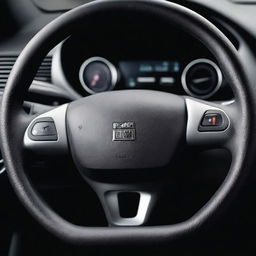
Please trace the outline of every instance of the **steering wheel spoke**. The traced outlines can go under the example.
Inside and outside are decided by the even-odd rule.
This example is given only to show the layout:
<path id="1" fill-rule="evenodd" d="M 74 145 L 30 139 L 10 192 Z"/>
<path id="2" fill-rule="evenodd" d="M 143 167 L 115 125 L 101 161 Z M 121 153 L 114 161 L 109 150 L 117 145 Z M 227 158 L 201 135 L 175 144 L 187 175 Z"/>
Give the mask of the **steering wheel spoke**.
<path id="1" fill-rule="evenodd" d="M 187 119 L 186 140 L 188 145 L 192 146 L 215 147 L 229 147 L 229 141 L 233 138 L 235 122 L 233 122 L 233 113 L 232 109 L 234 108 L 233 103 L 228 105 L 224 104 L 209 103 L 209 102 L 198 100 L 193 98 L 187 97 L 185 99 L 187 111 Z"/>
<path id="2" fill-rule="evenodd" d="M 66 130 L 66 113 L 68 104 L 65 104 L 52 110 L 42 114 L 36 117 L 31 121 L 26 130 L 24 137 L 24 147 L 29 150 L 41 155 L 64 154 L 68 154 L 68 146 Z"/>

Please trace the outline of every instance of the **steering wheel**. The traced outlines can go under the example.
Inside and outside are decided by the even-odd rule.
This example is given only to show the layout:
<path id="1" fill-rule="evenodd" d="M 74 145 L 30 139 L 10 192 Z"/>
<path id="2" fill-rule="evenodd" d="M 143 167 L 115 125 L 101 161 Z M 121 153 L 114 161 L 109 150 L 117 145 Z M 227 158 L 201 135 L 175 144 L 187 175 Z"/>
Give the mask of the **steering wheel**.
<path id="1" fill-rule="evenodd" d="M 11 183 L 19 199 L 35 219 L 48 231 L 59 238 L 72 243 L 90 245 L 151 244 L 170 241 L 195 232 L 210 222 L 233 200 L 249 169 L 248 165 L 251 160 L 250 150 L 252 146 L 251 120 L 253 103 L 253 94 L 235 48 L 223 34 L 207 20 L 187 8 L 165 1 L 136 1 L 132 0 L 118 1 L 96 1 L 82 6 L 65 13 L 42 29 L 28 44 L 18 58 L 11 73 L 3 96 L 1 118 L 1 146 L 4 160 Z M 90 31 L 96 21 L 104 22 L 100 17 L 111 17 L 121 24 L 124 17 L 129 16 L 139 20 L 145 16 L 155 20 L 180 29 L 203 43 L 215 57 L 235 95 L 235 102 L 226 105 L 199 100 L 194 98 L 147 90 L 130 90 L 106 92 L 83 98 L 61 106 L 41 115 L 30 117 L 23 109 L 23 102 L 29 87 L 44 56 L 55 46 L 76 31 Z M 137 174 L 148 169 L 152 171 L 168 165 L 183 140 L 187 146 L 212 147 L 222 147 L 230 151 L 232 158 L 230 169 L 223 183 L 209 201 L 195 214 L 183 222 L 171 225 L 153 226 L 144 226 L 157 200 L 161 186 L 156 180 L 149 183 L 142 181 L 116 183 L 94 179 L 91 175 L 104 173 L 106 175 L 115 169 L 120 175 L 127 170 Z M 83 227 L 68 222 L 51 209 L 35 190 L 24 169 L 24 154 L 32 151 L 45 154 L 71 154 L 75 164 L 84 179 L 90 184 L 97 194 L 104 208 L 110 227 Z M 123 217 L 119 210 L 119 200 L 124 199 L 135 196 L 139 204 L 135 215 Z M 202 122 L 210 117 L 214 117 L 214 126 L 208 126 Z M 106 29 L 103 22 L 102 29 Z M 42 132 L 46 128 L 47 133 Z"/>

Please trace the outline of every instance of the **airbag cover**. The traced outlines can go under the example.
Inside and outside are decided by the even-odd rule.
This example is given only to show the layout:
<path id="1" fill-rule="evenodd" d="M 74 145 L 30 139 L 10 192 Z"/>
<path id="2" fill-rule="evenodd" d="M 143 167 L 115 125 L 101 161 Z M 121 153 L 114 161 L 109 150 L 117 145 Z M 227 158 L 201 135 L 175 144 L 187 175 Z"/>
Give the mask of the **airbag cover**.
<path id="1" fill-rule="evenodd" d="M 186 118 L 185 103 L 183 98 L 179 96 L 161 92 L 141 90 L 129 90 L 125 91 L 106 92 L 84 98 L 70 104 L 67 111 L 67 128 L 70 147 L 74 160 L 80 169 L 131 169 L 163 167 L 169 163 L 185 131 Z"/>

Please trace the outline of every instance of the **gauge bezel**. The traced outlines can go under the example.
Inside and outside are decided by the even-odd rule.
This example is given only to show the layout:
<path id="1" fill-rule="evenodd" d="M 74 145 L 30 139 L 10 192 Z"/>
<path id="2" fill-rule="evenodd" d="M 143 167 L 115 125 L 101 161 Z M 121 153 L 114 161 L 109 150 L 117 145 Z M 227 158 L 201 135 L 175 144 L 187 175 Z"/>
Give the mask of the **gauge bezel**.
<path id="1" fill-rule="evenodd" d="M 3 158 L 0 158 L 0 175 L 4 173 L 6 170 L 5 165 L 4 167 L 4 162 Z"/>
<path id="2" fill-rule="evenodd" d="M 191 96 L 194 97 L 202 99 L 207 99 L 214 95 L 221 87 L 223 80 L 223 76 L 221 71 L 218 65 L 209 59 L 201 58 L 199 59 L 194 60 L 187 65 L 183 71 L 181 79 L 182 86 L 186 93 Z M 194 66 L 202 63 L 204 63 L 210 65 L 215 69 L 217 76 L 218 81 L 214 90 L 204 95 L 200 95 L 195 93 L 190 90 L 187 84 L 187 82 L 186 80 L 188 71 Z"/>
<path id="3" fill-rule="evenodd" d="M 105 64 L 109 69 L 111 76 L 111 84 L 108 89 L 108 90 L 105 91 L 109 91 L 113 90 L 117 82 L 118 78 L 118 73 L 115 67 L 111 62 L 106 59 L 102 57 L 94 56 L 96 57 L 92 57 L 83 62 L 83 63 L 80 68 L 79 73 L 79 79 L 81 84 L 86 91 L 87 92 L 90 94 L 102 93 L 100 92 L 96 92 L 90 88 L 89 87 L 85 82 L 83 77 L 84 71 L 88 65 L 92 63 L 93 62 L 101 62 Z"/>

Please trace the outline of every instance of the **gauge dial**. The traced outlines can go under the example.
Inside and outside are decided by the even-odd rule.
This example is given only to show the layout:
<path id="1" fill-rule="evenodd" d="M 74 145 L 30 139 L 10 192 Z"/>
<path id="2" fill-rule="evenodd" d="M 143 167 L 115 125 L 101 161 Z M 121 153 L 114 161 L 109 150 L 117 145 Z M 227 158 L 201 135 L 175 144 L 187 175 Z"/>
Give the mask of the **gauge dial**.
<path id="1" fill-rule="evenodd" d="M 212 61 L 207 59 L 199 59 L 193 61 L 187 65 L 183 72 L 182 77 L 182 85 L 187 94 L 191 96 L 200 98 L 205 99 L 210 97 L 214 95 L 220 88 L 222 84 L 222 80 L 223 80 L 221 71 L 219 67 Z"/>
<path id="2" fill-rule="evenodd" d="M 94 57 L 85 61 L 82 65 L 80 69 L 79 76 L 80 81 L 83 87 L 88 93 L 93 94 L 106 91 L 112 90 L 116 84 L 117 80 L 117 71 L 114 65 L 107 60 L 103 58 L 99 57 Z"/>

